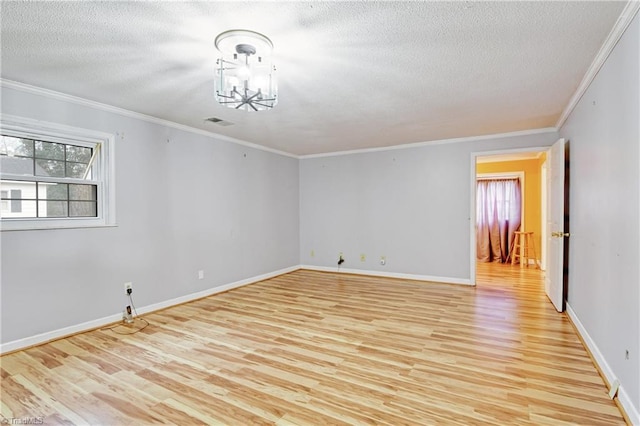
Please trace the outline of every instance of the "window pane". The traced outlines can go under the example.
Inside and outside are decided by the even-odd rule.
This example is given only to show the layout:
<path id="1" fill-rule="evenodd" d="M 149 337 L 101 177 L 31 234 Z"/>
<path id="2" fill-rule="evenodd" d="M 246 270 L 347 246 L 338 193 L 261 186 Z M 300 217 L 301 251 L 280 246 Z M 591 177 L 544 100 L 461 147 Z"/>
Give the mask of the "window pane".
<path id="1" fill-rule="evenodd" d="M 69 217 L 97 217 L 97 203 L 89 201 L 70 201 L 69 204 Z"/>
<path id="2" fill-rule="evenodd" d="M 8 205 L 6 210 L 0 210 L 2 218 L 36 218 L 36 200 L 8 200 Z M 20 211 L 16 212 L 11 210 L 17 209 L 12 205 L 18 201 L 20 205 Z"/>
<path id="3" fill-rule="evenodd" d="M 38 158 L 60 160 L 65 160 L 65 145 L 51 142 L 35 141 L 35 157 Z"/>
<path id="4" fill-rule="evenodd" d="M 67 158 L 66 156 L 67 161 L 75 162 L 84 163 L 88 164 L 91 158 L 92 154 L 92 149 L 90 148 L 76 146 L 70 145 L 66 145 L 67 154 Z"/>
<path id="5" fill-rule="evenodd" d="M 71 163 L 67 162 L 66 165 L 66 177 L 79 178 L 81 179 L 84 178 L 84 174 L 88 165 L 89 164 L 77 163 Z"/>
<path id="6" fill-rule="evenodd" d="M 36 175 L 41 176 L 64 177 L 65 173 L 65 165 L 64 161 L 36 159 Z"/>
<path id="7" fill-rule="evenodd" d="M 68 185 L 60 183 L 50 183 L 38 182 L 38 199 L 60 200 L 68 200 Z"/>
<path id="8" fill-rule="evenodd" d="M 22 156 L 33 157 L 34 149 L 34 145 L 32 140 L 28 139 L 24 139 L 6 136 L 2 136 L 2 139 L 0 145 L 0 155 L 17 156 Z"/>
<path id="9" fill-rule="evenodd" d="M 20 194 L 17 198 L 25 199 L 29 199 L 36 200 L 36 186 L 35 182 L 12 181 L 6 180 L 1 180 L 0 187 L 2 194 L 7 194 L 7 197 L 3 195 L 3 199 L 4 198 L 11 198 L 15 194 Z"/>
<path id="10" fill-rule="evenodd" d="M 0 172 L 5 173 L 23 175 L 33 175 L 33 159 L 28 157 L 12 157 L 2 155 L 4 156 L 0 156 Z"/>
<path id="11" fill-rule="evenodd" d="M 11 190 L 10 194 L 11 202 L 11 212 L 14 213 L 21 213 L 22 211 L 22 190 L 18 189 L 14 190 Z"/>
<path id="12" fill-rule="evenodd" d="M 69 184 L 69 200 L 88 200 L 93 201 L 97 200 L 97 185 L 89 185 Z"/>
<path id="13" fill-rule="evenodd" d="M 38 213 L 39 217 L 68 217 L 68 201 L 61 201 L 39 200 L 38 203 Z"/>

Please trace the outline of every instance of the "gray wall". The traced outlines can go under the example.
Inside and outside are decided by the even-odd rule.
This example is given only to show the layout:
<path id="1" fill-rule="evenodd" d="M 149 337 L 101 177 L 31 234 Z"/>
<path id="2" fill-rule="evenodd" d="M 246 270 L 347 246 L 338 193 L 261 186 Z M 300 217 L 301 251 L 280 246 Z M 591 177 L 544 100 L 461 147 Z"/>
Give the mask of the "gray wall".
<path id="1" fill-rule="evenodd" d="M 117 227 L 102 228 L 1 232 L 1 281 L 2 339 L 4 343 L 117 314 L 126 304 L 122 283 L 132 280 L 136 306 L 142 307 L 299 264 L 298 179 L 298 160 L 86 106 L 5 88 L 2 92 L 2 112 L 9 114 L 122 135 L 116 139 L 116 167 Z M 204 280 L 198 280 L 197 270 L 205 270 Z"/>
<path id="2" fill-rule="evenodd" d="M 571 229 L 568 302 L 635 405 L 640 412 L 640 277 L 639 268 L 640 250 L 639 208 L 640 180 L 639 168 L 640 120 L 640 17 L 636 17 L 561 130 L 562 136 L 570 140 L 571 159 L 570 224 Z M 627 348 L 631 355 L 629 360 L 624 360 Z"/>
<path id="3" fill-rule="evenodd" d="M 301 159 L 300 164 L 300 184 L 301 264 L 322 267 L 335 267 L 340 251 L 345 255 L 344 268 L 391 273 L 397 273 L 466 280 L 470 280 L 470 219 L 471 175 L 470 164 L 472 152 L 549 146 L 559 138 L 556 132 L 455 143 L 438 144 L 402 149 Z M 383 267 L 379 263 L 380 256 L 386 256 L 387 264 Z M 366 254 L 366 262 L 360 262 L 360 254 Z"/>

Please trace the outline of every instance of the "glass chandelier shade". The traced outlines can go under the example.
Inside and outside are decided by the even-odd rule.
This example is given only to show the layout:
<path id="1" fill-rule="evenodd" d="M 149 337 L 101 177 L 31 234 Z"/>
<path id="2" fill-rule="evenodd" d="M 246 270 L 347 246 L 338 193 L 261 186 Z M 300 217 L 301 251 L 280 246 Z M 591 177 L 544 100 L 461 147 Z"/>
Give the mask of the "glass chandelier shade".
<path id="1" fill-rule="evenodd" d="M 216 62 L 215 91 L 217 100 L 221 105 L 240 110 L 251 111 L 269 110 L 277 104 L 277 83 L 275 69 L 272 60 L 272 52 L 273 46 L 270 40 L 264 35 L 249 30 L 231 30 L 219 34 L 215 40 L 215 46 L 221 52 Z"/>

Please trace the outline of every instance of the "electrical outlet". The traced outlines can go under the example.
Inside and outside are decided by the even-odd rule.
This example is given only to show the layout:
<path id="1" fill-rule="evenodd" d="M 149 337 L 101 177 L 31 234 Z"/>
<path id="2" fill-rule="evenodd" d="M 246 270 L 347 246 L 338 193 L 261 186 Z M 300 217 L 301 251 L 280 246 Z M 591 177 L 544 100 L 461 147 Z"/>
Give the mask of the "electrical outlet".
<path id="1" fill-rule="evenodd" d="M 132 282 L 125 282 L 124 285 L 125 295 L 128 295 L 132 293 Z"/>
<path id="2" fill-rule="evenodd" d="M 128 324 L 129 324 L 133 323 L 133 318 L 132 313 L 131 306 L 126 306 L 123 312 L 123 321 Z"/>
<path id="3" fill-rule="evenodd" d="M 316 251 L 312 250 L 310 252 L 310 257 L 315 257 L 315 252 Z"/>
<path id="4" fill-rule="evenodd" d="M 386 265 L 386 258 L 385 256 L 381 256 L 379 261 L 382 266 Z"/>
<path id="5" fill-rule="evenodd" d="M 198 279 L 202 280 L 203 278 L 204 280 L 204 270 L 199 270 L 198 273 Z"/>
<path id="6" fill-rule="evenodd" d="M 365 262 L 366 260 L 366 256 L 365 254 L 361 254 L 360 256 L 360 260 L 361 262 Z"/>
<path id="7" fill-rule="evenodd" d="M 338 266 L 342 265 L 345 261 L 344 257 L 342 252 L 340 252 L 338 262 L 337 261 Z"/>

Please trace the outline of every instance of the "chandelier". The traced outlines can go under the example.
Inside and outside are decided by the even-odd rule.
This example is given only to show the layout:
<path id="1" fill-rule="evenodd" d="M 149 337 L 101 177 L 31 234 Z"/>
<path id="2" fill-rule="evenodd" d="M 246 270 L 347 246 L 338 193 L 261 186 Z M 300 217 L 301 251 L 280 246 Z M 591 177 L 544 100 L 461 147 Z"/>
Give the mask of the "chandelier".
<path id="1" fill-rule="evenodd" d="M 273 46 L 269 38 L 261 34 L 247 30 L 229 30 L 218 35 L 215 40 L 215 45 L 221 54 L 216 63 L 216 74 L 215 85 L 216 99 L 220 104 L 231 108 L 248 111 L 269 110 L 277 104 L 277 84 L 274 65 L 271 57 Z"/>

